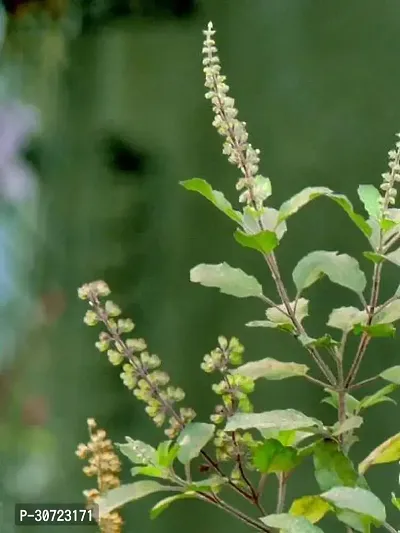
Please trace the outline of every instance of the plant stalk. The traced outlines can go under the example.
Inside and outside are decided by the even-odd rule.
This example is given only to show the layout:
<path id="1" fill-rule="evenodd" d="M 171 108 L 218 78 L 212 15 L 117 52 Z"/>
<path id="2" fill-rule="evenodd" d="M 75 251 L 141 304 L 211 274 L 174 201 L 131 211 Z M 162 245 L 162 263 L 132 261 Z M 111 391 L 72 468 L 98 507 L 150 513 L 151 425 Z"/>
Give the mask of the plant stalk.
<path id="1" fill-rule="evenodd" d="M 272 530 L 257 520 L 252 518 L 240 511 L 231 506 L 214 494 L 212 496 L 208 494 L 204 493 L 200 493 L 203 499 L 211 503 L 224 510 L 228 513 L 242 521 L 254 529 L 261 531 L 265 533 L 272 533 Z"/>
<path id="2" fill-rule="evenodd" d="M 306 331 L 295 315 L 295 313 L 291 306 L 289 298 L 282 280 L 276 258 L 273 252 L 268 255 L 263 255 L 268 265 L 275 283 L 277 290 L 295 327 L 299 335 L 306 335 Z M 333 385 L 337 384 L 336 383 L 335 377 L 329 367 L 324 361 L 316 348 L 308 347 L 306 348 L 325 377 Z"/>
<path id="3" fill-rule="evenodd" d="M 283 472 L 282 472 L 278 474 L 278 493 L 276 510 L 276 514 L 279 514 L 283 512 L 285 504 L 288 475 Z"/>

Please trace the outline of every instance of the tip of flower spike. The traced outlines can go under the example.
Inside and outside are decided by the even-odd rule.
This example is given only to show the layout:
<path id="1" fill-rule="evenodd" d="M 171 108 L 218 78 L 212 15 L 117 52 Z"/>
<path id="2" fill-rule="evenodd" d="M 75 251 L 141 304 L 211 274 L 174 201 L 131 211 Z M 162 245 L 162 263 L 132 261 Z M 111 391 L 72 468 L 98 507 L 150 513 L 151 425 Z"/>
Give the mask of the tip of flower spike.
<path id="1" fill-rule="evenodd" d="M 88 417 L 87 422 L 88 427 L 93 429 L 94 428 L 98 425 L 97 424 L 95 420 L 96 419 L 90 418 L 89 419 Z"/>
<path id="2" fill-rule="evenodd" d="M 210 21 L 207 26 L 207 29 L 203 31 L 204 34 L 209 37 L 213 36 L 215 33 L 214 26 L 213 28 L 213 23 Z"/>
<path id="3" fill-rule="evenodd" d="M 88 297 L 90 293 L 90 288 L 89 284 L 86 284 L 78 288 L 78 297 L 83 300 L 86 300 Z"/>
<path id="4" fill-rule="evenodd" d="M 103 280 L 93 282 L 84 284 L 78 290 L 78 297 L 83 300 L 89 299 L 92 296 L 99 297 L 103 297 L 108 296 L 111 292 L 107 284 Z"/>

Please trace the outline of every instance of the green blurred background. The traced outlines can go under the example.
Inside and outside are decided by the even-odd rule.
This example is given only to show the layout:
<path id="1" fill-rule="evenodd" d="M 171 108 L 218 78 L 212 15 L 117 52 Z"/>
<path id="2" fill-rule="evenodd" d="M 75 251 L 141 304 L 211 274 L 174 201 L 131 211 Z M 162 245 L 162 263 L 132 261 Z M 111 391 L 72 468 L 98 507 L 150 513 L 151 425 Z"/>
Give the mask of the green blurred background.
<path id="1" fill-rule="evenodd" d="M 210 387 L 213 380 L 198 369 L 203 355 L 215 346 L 218 334 L 237 335 L 245 345 L 248 361 L 265 357 L 308 363 L 307 355 L 291 338 L 271 330 L 245 328 L 245 322 L 263 318 L 263 306 L 255 301 L 238 300 L 189 283 L 189 269 L 200 262 L 227 262 L 257 276 L 271 297 L 275 296 L 272 283 L 261 257 L 234 244 L 231 224 L 204 200 L 183 190 L 177 182 L 192 177 L 205 178 L 234 202 L 237 173 L 221 154 L 221 140 L 211 125 L 213 115 L 204 96 L 201 56 L 202 30 L 211 19 L 215 25 L 222 64 L 243 119 L 247 122 L 252 144 L 261 150 L 261 172 L 272 179 L 274 206 L 307 185 L 326 185 L 355 201 L 358 183 L 379 183 L 400 124 L 399 88 L 400 8 L 399 0 L 318 2 L 309 0 L 150 0 L 25 3 L 16 1 L 6 5 L 9 21 L 0 60 L 0 74 L 5 99 L 16 96 L 41 111 L 41 129 L 29 145 L 25 156 L 34 169 L 38 192 L 16 208 L 0 203 L 0 228 L 13 233 L 13 246 L 0 249 L 10 260 L 11 273 L 19 276 L 13 303 L 22 313 L 10 314 L 4 298 L 0 300 L 0 517 L 0 533 L 14 533 L 14 502 L 78 502 L 92 482 L 81 473 L 82 464 L 74 454 L 77 443 L 87 439 L 86 419 L 93 416 L 117 443 L 127 435 L 155 444 L 159 436 L 139 404 L 121 384 L 118 373 L 94 347 L 96 333 L 81 322 L 86 306 L 76 298 L 76 288 L 83 283 L 100 278 L 109 282 L 115 299 L 162 359 L 175 384 L 182 387 L 204 422 L 216 403 Z M 290 273 L 300 257 L 314 249 L 336 250 L 359 257 L 367 245 L 338 207 L 320 199 L 289 221 L 289 228 L 278 253 L 284 276 L 290 286 Z M 154 522 L 148 518 L 152 497 L 125 509 L 126 532 L 150 533 L 224 531 L 239 533 L 248 529 L 223 513 L 196 502 L 179 503 Z M 321 392 L 299 379 L 259 386 L 256 396 L 258 410 L 293 407 L 333 424 L 335 411 L 321 401 Z M 354 452 L 357 460 L 398 429 L 398 407 L 383 403 L 371 409 Z M 323 281 L 309 291 L 312 318 L 308 319 L 310 334 L 322 334 L 331 308 L 355 304 L 350 293 Z M 369 349 L 362 372 L 363 378 L 397 362 L 399 341 L 382 339 Z M 396 465 L 372 469 L 369 479 L 387 506 L 398 477 Z M 289 498 L 317 491 L 311 469 L 301 469 L 290 483 Z M 398 271 L 387 267 L 382 296 L 389 296 L 398 283 Z M 325 533 L 337 532 L 337 526 L 326 523 Z M 275 496 L 273 484 L 267 489 L 267 501 Z M 361 266 L 370 273 L 370 267 L 361 255 Z M 124 479 L 129 480 L 129 468 L 125 462 Z"/>

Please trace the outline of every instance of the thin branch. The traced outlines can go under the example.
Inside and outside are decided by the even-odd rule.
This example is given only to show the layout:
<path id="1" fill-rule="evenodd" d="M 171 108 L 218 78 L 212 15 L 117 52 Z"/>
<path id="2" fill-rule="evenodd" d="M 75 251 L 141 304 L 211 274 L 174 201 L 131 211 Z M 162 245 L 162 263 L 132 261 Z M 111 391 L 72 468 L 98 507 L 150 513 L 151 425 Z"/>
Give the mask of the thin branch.
<path id="1" fill-rule="evenodd" d="M 298 320 L 291 306 L 290 301 L 281 277 L 277 261 L 273 252 L 268 255 L 264 255 L 264 258 L 268 265 L 276 286 L 277 290 L 288 313 L 299 335 L 306 335 L 306 331 L 302 325 Z M 324 361 L 316 348 L 307 347 L 307 351 L 308 351 L 323 374 L 333 386 L 337 383 L 334 376 L 328 365 Z"/>
<path id="2" fill-rule="evenodd" d="M 243 490 L 234 483 L 229 477 L 224 475 L 217 462 L 216 462 L 203 450 L 202 449 L 201 454 L 205 459 L 220 476 L 224 478 L 228 479 L 228 483 L 231 488 L 232 488 L 242 496 L 248 500 L 252 502 L 253 502 L 253 498 L 252 495 Z"/>
<path id="3" fill-rule="evenodd" d="M 258 508 L 263 515 L 265 515 L 265 512 L 261 505 L 259 504 L 257 492 L 255 490 L 252 484 L 248 478 L 245 472 L 243 465 L 239 446 L 238 445 L 236 437 L 236 432 L 232 432 L 232 440 L 237 452 L 236 459 L 241 476 L 243 480 L 249 489 L 252 496 L 253 502 Z"/>
<path id="4" fill-rule="evenodd" d="M 272 533 L 272 531 L 261 523 L 246 515 L 240 511 L 232 507 L 221 499 L 214 493 L 210 494 L 199 491 L 197 494 L 197 497 L 202 500 L 212 504 L 224 510 L 233 516 L 239 519 L 252 527 L 265 533 Z M 184 487 L 188 484 L 174 473 L 174 479 L 180 487 Z"/>
<path id="5" fill-rule="evenodd" d="M 258 520 L 252 518 L 240 511 L 234 508 L 221 499 L 215 494 L 211 495 L 204 493 L 200 493 L 203 499 L 211 503 L 224 510 L 236 518 L 237 518 L 253 528 L 259 531 L 266 533 L 272 533 L 272 530 L 266 526 Z"/>
<path id="6" fill-rule="evenodd" d="M 343 361 L 345 350 L 349 332 L 343 332 L 343 333 L 339 347 L 339 349 L 336 353 L 337 357 L 339 357 L 340 360 Z"/>
<path id="7" fill-rule="evenodd" d="M 362 335 L 356 354 L 345 382 L 345 387 L 348 388 L 350 387 L 355 379 L 361 364 L 364 355 L 366 351 L 368 345 L 370 341 L 370 337 L 365 331 Z"/>
<path id="8" fill-rule="evenodd" d="M 398 295 L 394 295 L 385 302 L 381 305 L 380 304 L 379 308 L 375 311 L 380 312 L 387 307 L 387 306 L 400 298 Z"/>
<path id="9" fill-rule="evenodd" d="M 264 295 L 261 295 L 260 298 L 261 299 L 271 307 L 276 309 L 278 310 L 284 315 L 289 318 L 290 318 L 290 315 L 280 306 L 272 300 Z"/>
<path id="10" fill-rule="evenodd" d="M 391 533 L 398 533 L 398 530 L 397 530 L 390 525 L 389 523 L 385 522 L 381 525 L 385 528 L 385 529 Z"/>
<path id="11" fill-rule="evenodd" d="M 307 374 L 305 374 L 301 377 L 303 377 L 310 382 L 321 387 L 325 389 L 334 390 L 336 389 L 330 385 Z"/>
<path id="12" fill-rule="evenodd" d="M 378 303 L 381 278 L 382 272 L 383 262 L 374 265 L 370 303 L 367 309 L 368 316 L 367 325 L 371 325 Z M 384 218 L 392 200 L 391 195 L 392 187 L 394 186 L 397 174 L 397 170 L 400 162 L 400 150 L 397 149 L 394 157 L 389 165 L 391 169 L 389 179 L 387 181 L 388 186 L 385 192 L 380 213 Z M 355 379 L 358 372 L 368 345 L 370 340 L 370 337 L 365 331 L 361 338 L 357 352 L 345 383 L 346 387 L 352 384 Z M 384 239 L 384 232 L 380 227 L 379 234 L 378 244 L 375 251 L 379 254 L 383 253 L 385 248 Z"/>
<path id="13" fill-rule="evenodd" d="M 372 377 L 371 377 L 359 382 L 352 385 L 348 388 L 349 391 L 358 389 L 365 385 L 374 381 L 380 377 L 381 376 L 377 375 Z"/>
<path id="14" fill-rule="evenodd" d="M 368 307 L 366 306 L 368 305 L 366 300 L 363 294 L 361 293 L 358 295 L 361 303 L 364 308 Z"/>
<path id="15" fill-rule="evenodd" d="M 283 512 L 285 504 L 286 496 L 286 491 L 287 485 L 288 475 L 283 472 L 282 472 L 278 474 L 278 496 L 277 500 L 276 513 L 279 514 Z"/>
<path id="16" fill-rule="evenodd" d="M 187 482 L 190 483 L 192 482 L 192 478 L 191 471 L 190 463 L 186 463 L 184 467 L 186 479 Z"/>
<path id="17" fill-rule="evenodd" d="M 352 384 L 356 377 L 362 362 L 365 353 L 371 338 L 368 333 L 364 332 L 361 337 L 357 352 L 352 364 L 345 383 L 346 388 Z M 374 266 L 370 304 L 367 310 L 368 313 L 367 326 L 371 326 L 372 322 L 378 302 L 380 285 L 382 270 L 382 263 L 376 264 Z"/>
<path id="18" fill-rule="evenodd" d="M 264 491 L 266 482 L 268 477 L 268 474 L 264 473 L 265 474 L 261 474 L 260 479 L 258 485 L 257 491 L 258 499 L 261 499 L 262 496 Z"/>
<path id="19" fill-rule="evenodd" d="M 382 252 L 383 250 L 383 254 L 386 254 L 389 250 L 400 238 L 400 233 L 397 232 L 391 237 L 390 238 L 383 247 Z"/>
<path id="20" fill-rule="evenodd" d="M 243 479 L 248 487 L 249 487 L 252 493 L 254 504 L 259 510 L 264 516 L 266 513 L 262 505 L 259 501 L 259 497 L 257 493 L 248 479 L 244 471 L 243 465 L 241 460 L 240 459 L 239 465 L 239 469 Z"/>
<path id="21" fill-rule="evenodd" d="M 343 361 L 338 357 L 337 361 L 338 373 L 338 388 L 337 392 L 338 394 L 338 417 L 339 425 L 341 425 L 345 422 L 346 418 L 346 412 L 345 403 L 346 391 L 344 387 Z M 346 439 L 346 435 L 347 434 L 343 433 L 339 436 L 339 440 L 344 448 Z"/>
<path id="22" fill-rule="evenodd" d="M 346 382 L 348 387 L 355 378 L 358 372 L 360 366 L 367 347 L 371 339 L 368 334 L 364 333 L 361 339 L 356 356 L 354 360 L 351 368 Z M 376 290 L 375 305 L 370 306 L 372 309 L 372 314 L 370 314 L 368 320 L 367 325 L 370 325 L 375 314 L 376 313 L 380 312 L 384 309 L 390 304 L 399 299 L 399 296 L 395 295 L 390 298 L 380 306 L 376 308 L 378 293 L 379 291 L 380 277 L 376 281 L 377 285 Z M 350 376 L 353 378 L 350 380 Z M 374 282 L 374 286 L 376 285 Z"/>

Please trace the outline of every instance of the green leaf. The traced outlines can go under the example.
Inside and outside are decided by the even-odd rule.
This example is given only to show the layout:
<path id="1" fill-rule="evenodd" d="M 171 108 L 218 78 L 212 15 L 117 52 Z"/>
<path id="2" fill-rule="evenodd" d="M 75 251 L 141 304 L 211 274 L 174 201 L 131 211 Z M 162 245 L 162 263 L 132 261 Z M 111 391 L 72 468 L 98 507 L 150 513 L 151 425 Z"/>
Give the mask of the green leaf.
<path id="1" fill-rule="evenodd" d="M 382 228 L 384 232 L 388 232 L 398 226 L 399 222 L 399 211 L 400 210 L 392 208 L 388 210 L 392 218 L 384 218 L 381 222 L 381 228 Z"/>
<path id="2" fill-rule="evenodd" d="M 358 428 L 362 425 L 363 421 L 362 417 L 358 416 L 350 416 L 352 417 L 346 419 L 343 423 L 334 425 L 334 429 L 333 436 L 338 436 L 342 434 L 353 430 Z"/>
<path id="3" fill-rule="evenodd" d="M 329 503 L 328 503 L 319 496 L 305 496 L 298 499 L 294 500 L 289 510 L 289 514 L 296 516 L 302 516 L 307 519 L 313 524 L 321 520 L 325 515 L 328 512 L 332 509 Z"/>
<path id="4" fill-rule="evenodd" d="M 375 314 L 372 323 L 373 325 L 378 324 L 389 324 L 394 322 L 400 319 L 400 300 L 395 300 L 387 305 Z"/>
<path id="5" fill-rule="evenodd" d="M 368 239 L 371 236 L 372 232 L 371 228 L 365 219 L 360 215 L 354 212 L 353 208 L 351 203 L 346 196 L 338 194 L 335 194 L 328 196 L 339 205 L 340 205 L 349 217 Z"/>
<path id="6" fill-rule="evenodd" d="M 398 366 L 391 367 L 385 370 L 378 375 L 385 380 L 395 384 L 400 385 L 400 365 L 396 365 Z"/>
<path id="7" fill-rule="evenodd" d="M 146 465 L 157 465 L 157 453 L 155 449 L 151 446 L 139 440 L 134 440 L 129 437 L 125 437 L 127 443 L 119 444 L 121 443 L 115 443 L 116 446 L 121 452 L 123 454 L 135 464 Z"/>
<path id="8" fill-rule="evenodd" d="M 346 510 L 336 510 L 336 516 L 339 521 L 345 524 L 354 530 L 360 533 L 370 533 L 370 520 L 365 520 L 365 518 L 357 514 L 352 511 Z"/>
<path id="9" fill-rule="evenodd" d="M 144 466 L 138 466 L 131 468 L 131 476 L 141 475 L 158 478 L 164 479 L 168 479 L 170 477 L 167 469 L 163 467 L 154 466 L 150 465 Z"/>
<path id="10" fill-rule="evenodd" d="M 325 196 L 331 199 L 341 206 L 350 218 L 363 233 L 367 238 L 371 236 L 372 231 L 365 219 L 360 215 L 354 212 L 351 202 L 343 195 L 333 193 L 333 191 L 325 187 L 307 187 L 282 204 L 279 210 L 280 216 L 280 221 L 285 220 L 297 212 L 301 208 L 312 200 L 321 196 Z"/>
<path id="11" fill-rule="evenodd" d="M 255 297 L 260 297 L 262 294 L 262 288 L 259 282 L 253 276 L 249 276 L 241 270 L 233 267 L 224 262 L 216 265 L 200 264 L 190 270 L 190 282 L 200 283 L 202 286 L 219 288 L 220 292 L 240 298 Z"/>
<path id="12" fill-rule="evenodd" d="M 260 201 L 264 201 L 270 197 L 272 193 L 271 183 L 270 179 L 261 175 L 257 175 L 254 179 L 254 184 L 253 188 L 254 194 Z"/>
<path id="13" fill-rule="evenodd" d="M 160 514 L 170 507 L 170 505 L 176 501 L 184 499 L 192 498 L 196 498 L 196 493 L 191 491 L 180 494 L 178 494 L 171 496 L 167 497 L 161 500 L 151 509 L 150 514 L 150 518 L 153 519 L 157 518 Z"/>
<path id="14" fill-rule="evenodd" d="M 387 217 L 382 220 L 380 225 L 379 230 L 378 236 L 380 236 L 380 230 L 383 229 L 383 244 L 387 245 L 394 237 L 399 235 L 400 225 L 400 209 L 391 208 L 387 210 Z"/>
<path id="15" fill-rule="evenodd" d="M 359 410 L 365 409 L 373 406 L 383 402 L 388 402 L 397 403 L 386 395 L 391 393 L 399 387 L 395 384 L 391 384 L 384 387 L 373 394 L 365 397 L 361 400 L 359 406 Z"/>
<path id="16" fill-rule="evenodd" d="M 145 480 L 123 485 L 109 491 L 97 501 L 98 506 L 99 518 L 101 518 L 129 502 L 139 499 L 156 492 L 176 490 L 176 487 L 165 486 L 155 481 L 149 480 Z"/>
<path id="17" fill-rule="evenodd" d="M 267 319 L 272 322 L 278 324 L 285 324 L 292 325 L 292 320 L 286 313 L 286 307 L 283 303 L 276 308 L 272 307 L 266 310 L 266 315 Z M 300 298 L 296 301 L 290 302 L 290 307 L 295 310 L 295 316 L 300 323 L 302 322 L 304 318 L 308 316 L 308 305 L 309 301 L 303 298 Z"/>
<path id="18" fill-rule="evenodd" d="M 304 447 L 301 451 L 298 446 L 301 442 L 310 437 L 315 436 L 315 431 L 307 431 L 285 430 L 281 431 L 277 429 L 260 429 L 258 430 L 265 439 L 274 439 L 278 441 L 285 446 L 296 446 L 299 451 L 299 457 Z M 303 455 L 300 456 L 303 457 Z"/>
<path id="19" fill-rule="evenodd" d="M 396 462 L 400 460 L 400 433 L 396 434 L 385 441 L 371 452 L 359 465 L 358 469 L 360 473 L 364 474 L 368 468 L 374 465 L 378 464 L 382 464 Z"/>
<path id="20" fill-rule="evenodd" d="M 251 450 L 252 456 L 252 463 L 257 470 L 262 473 L 270 473 L 289 472 L 295 468 L 300 462 L 295 448 L 282 445 L 278 440 L 273 439 L 269 439 Z"/>
<path id="21" fill-rule="evenodd" d="M 283 331 L 292 333 L 295 329 L 295 327 L 291 324 L 282 323 L 278 323 L 267 320 L 256 320 L 258 321 L 253 321 L 246 323 L 247 328 L 248 327 L 264 327 L 274 329 L 278 329 Z"/>
<path id="22" fill-rule="evenodd" d="M 351 331 L 354 326 L 360 324 L 366 323 L 367 319 L 367 313 L 358 309 L 354 307 L 342 307 L 333 310 L 330 315 L 327 324 L 330 327 L 341 330 L 345 332 Z"/>
<path id="23" fill-rule="evenodd" d="M 260 429 L 259 431 L 262 436 L 267 440 L 272 439 L 276 440 L 284 446 L 294 446 L 296 438 L 296 430 L 285 430 L 281 431 L 277 429 Z"/>
<path id="24" fill-rule="evenodd" d="M 300 517 L 289 514 L 281 513 L 283 514 L 272 514 L 259 519 L 266 525 L 270 527 L 279 529 L 283 533 L 323 533 L 323 531 L 318 527 L 314 525 L 304 517 Z"/>
<path id="25" fill-rule="evenodd" d="M 354 488 L 343 486 L 333 488 L 321 495 L 321 497 L 339 509 L 347 509 L 368 517 L 379 523 L 385 522 L 386 514 L 385 507 L 378 497 L 369 491 L 358 487 Z"/>
<path id="26" fill-rule="evenodd" d="M 328 348 L 336 346 L 340 344 L 340 343 L 333 339 L 330 335 L 326 334 L 319 338 L 312 338 L 307 335 L 302 334 L 298 336 L 298 339 L 301 344 L 306 347 L 321 347 Z"/>
<path id="27" fill-rule="evenodd" d="M 325 187 L 308 187 L 293 196 L 282 204 L 279 210 L 280 216 L 280 220 L 285 220 L 297 212 L 308 203 L 314 199 L 322 195 L 327 195 L 333 192 Z"/>
<path id="28" fill-rule="evenodd" d="M 274 439 L 280 442 L 284 446 L 296 446 L 305 439 L 311 436 L 315 435 L 315 432 L 291 430 L 281 430 L 272 428 L 264 429 L 260 428 L 262 429 L 258 429 L 260 433 L 266 440 L 270 439 Z"/>
<path id="29" fill-rule="evenodd" d="M 316 427 L 322 427 L 322 423 L 314 418 L 311 418 L 300 412 L 292 409 L 285 410 L 274 410 L 261 413 L 237 413 L 228 419 L 225 431 L 235 431 L 238 429 L 274 429 L 283 430 L 306 429 Z"/>
<path id="30" fill-rule="evenodd" d="M 392 493 L 392 497 L 391 501 L 396 508 L 396 509 L 400 511 L 400 498 L 397 498 L 394 493 Z"/>
<path id="31" fill-rule="evenodd" d="M 314 449 L 314 467 L 316 480 L 321 490 L 325 491 L 339 485 L 353 487 L 357 486 L 358 482 L 359 476 L 349 458 L 340 451 L 338 444 L 333 441 L 322 441 L 317 443 Z"/>
<path id="32" fill-rule="evenodd" d="M 386 257 L 383 255 L 375 252 L 365 251 L 367 252 L 363 252 L 364 257 L 376 264 L 378 264 L 384 261 L 385 261 Z"/>
<path id="33" fill-rule="evenodd" d="M 264 254 L 268 254 L 274 250 L 279 243 L 279 241 L 275 233 L 271 231 L 265 230 L 255 234 L 250 235 L 238 229 L 234 232 L 234 238 L 241 246 L 254 249 Z"/>
<path id="34" fill-rule="evenodd" d="M 183 464 L 187 464 L 195 458 L 198 457 L 201 451 L 213 436 L 215 429 L 215 425 L 206 423 L 192 422 L 185 427 L 178 436 L 177 443 L 180 447 L 178 454 L 178 460 Z"/>
<path id="35" fill-rule="evenodd" d="M 230 203 L 220 191 L 215 191 L 207 181 L 199 178 L 193 178 L 179 183 L 187 190 L 197 192 L 207 199 L 222 212 L 234 221 L 240 224 L 242 221 L 242 214 L 239 212 L 234 210 Z"/>
<path id="36" fill-rule="evenodd" d="M 157 464 L 164 466 L 170 466 L 170 462 L 168 465 L 169 450 L 171 445 L 173 441 L 171 440 L 166 440 L 168 441 L 164 441 L 160 442 L 157 448 Z"/>
<path id="37" fill-rule="evenodd" d="M 237 368 L 232 372 L 249 377 L 255 380 L 261 378 L 265 378 L 269 380 L 280 380 L 292 377 L 304 376 L 310 368 L 305 365 L 292 362 L 282 362 L 269 357 L 261 360 L 247 363 Z"/>
<path id="38" fill-rule="evenodd" d="M 370 218 L 367 222 L 371 230 L 371 234 L 368 239 L 371 246 L 375 251 L 378 250 L 381 243 L 381 225 L 377 220 Z"/>
<path id="39" fill-rule="evenodd" d="M 381 197 L 380 193 L 378 189 L 372 185 L 360 185 L 358 188 L 358 194 L 360 199 L 364 205 L 365 210 L 366 210 L 370 217 L 374 218 L 378 220 L 381 218 Z"/>
<path id="40" fill-rule="evenodd" d="M 287 230 L 287 226 L 285 222 L 279 222 L 279 212 L 275 209 L 270 207 L 264 208 L 259 212 L 255 212 L 254 208 L 247 206 L 244 209 L 243 223 L 242 226 L 247 234 L 256 234 L 260 232 L 260 222 L 264 230 L 267 230 L 275 233 L 278 239 L 281 240 Z"/>
<path id="41" fill-rule="evenodd" d="M 193 482 L 187 486 L 192 491 L 213 492 L 217 492 L 221 486 L 228 482 L 228 479 L 222 477 L 218 475 L 214 475 L 210 477 L 200 481 Z"/>
<path id="42" fill-rule="evenodd" d="M 356 398 L 351 395 L 346 393 L 345 398 L 345 413 L 350 416 L 357 412 L 359 408 L 360 402 Z M 338 394 L 336 391 L 332 391 L 328 389 L 324 389 L 330 396 L 323 399 L 321 403 L 326 403 L 333 406 L 335 409 L 339 409 Z"/>
<path id="43" fill-rule="evenodd" d="M 179 450 L 179 445 L 175 444 L 170 440 L 162 442 L 158 445 L 157 452 L 157 464 L 166 468 L 171 467 L 178 454 Z"/>
<path id="44" fill-rule="evenodd" d="M 353 258 L 346 254 L 342 254 L 338 255 L 338 252 L 322 251 L 315 251 L 310 253 L 301 259 L 293 271 L 292 275 L 296 288 L 299 293 L 317 281 L 324 273 L 332 282 L 350 289 L 358 294 L 362 294 L 366 285 L 366 279 L 365 275 L 361 270 L 357 261 Z"/>
<path id="45" fill-rule="evenodd" d="M 266 316 L 268 320 L 252 321 L 245 325 L 249 327 L 266 327 L 275 329 L 279 329 L 284 331 L 293 332 L 295 328 L 290 317 L 286 314 L 286 306 L 282 304 L 274 308 L 269 308 L 266 312 Z M 299 299 L 290 303 L 291 308 L 294 309 L 294 313 L 297 320 L 301 323 L 304 318 L 308 316 L 308 305 L 309 301 L 303 298 L 299 298 Z"/>
<path id="46" fill-rule="evenodd" d="M 394 337 L 396 331 L 395 327 L 391 324 L 378 324 L 369 326 L 358 324 L 353 328 L 353 332 L 355 335 L 359 335 L 365 332 L 371 337 Z"/>
<path id="47" fill-rule="evenodd" d="M 320 442 L 320 438 L 319 440 L 315 441 L 312 442 L 304 446 L 304 444 L 302 447 L 298 446 L 298 453 L 299 457 L 303 458 L 307 458 L 313 455 L 315 446 Z"/>

